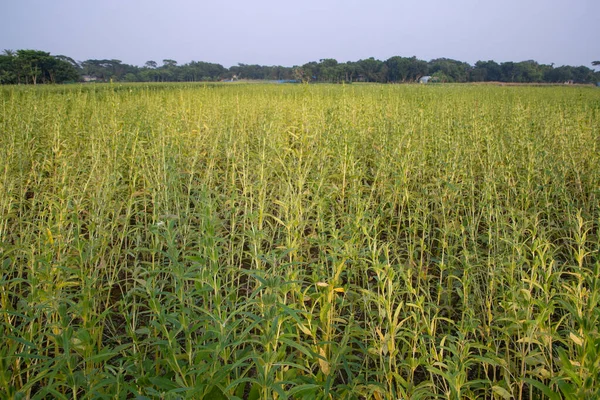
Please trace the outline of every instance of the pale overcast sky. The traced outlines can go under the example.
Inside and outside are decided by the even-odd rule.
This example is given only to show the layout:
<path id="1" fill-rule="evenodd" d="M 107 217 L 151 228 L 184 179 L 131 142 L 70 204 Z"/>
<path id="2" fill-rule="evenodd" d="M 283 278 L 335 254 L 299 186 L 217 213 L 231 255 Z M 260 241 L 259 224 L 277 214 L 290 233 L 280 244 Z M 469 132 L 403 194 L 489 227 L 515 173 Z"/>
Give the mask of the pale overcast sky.
<path id="1" fill-rule="evenodd" d="M 442 57 L 453 58 L 473 64 L 478 60 L 517 61 L 533 59 L 541 63 L 591 66 L 591 61 L 600 59 L 600 0 L 433 0 L 429 1 L 379 0 L 364 1 L 346 0 L 305 0 L 301 1 L 263 0 L 248 1 L 136 0 L 0 0 L 0 49 L 37 49 L 70 56 L 77 60 L 110 58 L 141 66 L 148 60 L 175 59 L 181 64 L 194 60 L 219 63 L 227 67 L 238 63 L 293 66 L 325 58 L 334 58 L 341 62 L 373 57 L 383 60 L 395 55 L 414 56 L 426 60 Z"/>

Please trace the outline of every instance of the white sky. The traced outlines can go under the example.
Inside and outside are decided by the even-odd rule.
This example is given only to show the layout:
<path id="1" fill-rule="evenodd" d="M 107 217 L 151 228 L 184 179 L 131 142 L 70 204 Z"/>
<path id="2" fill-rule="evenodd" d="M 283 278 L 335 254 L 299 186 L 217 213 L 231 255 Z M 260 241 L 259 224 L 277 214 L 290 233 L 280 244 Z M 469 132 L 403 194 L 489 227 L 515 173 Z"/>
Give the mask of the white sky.
<path id="1" fill-rule="evenodd" d="M 0 13 L 3 17 L 0 26 L 0 49 L 37 49 L 70 56 L 77 60 L 110 58 L 141 66 L 148 60 L 176 59 L 180 64 L 193 60 L 219 63 L 227 67 L 238 63 L 293 66 L 325 58 L 334 58 L 341 62 L 373 57 L 383 60 L 395 55 L 414 56 L 426 60 L 442 57 L 453 58 L 473 64 L 478 60 L 519 61 L 530 59 L 543 63 L 591 66 L 591 61 L 600 59 L 600 0 L 506 0 L 502 1 L 474 0 L 432 0 L 428 2 L 381 0 L 364 1 L 346 0 L 309 0 L 289 2 L 270 0 L 216 2 L 184 0 L 106 0 L 93 2 L 82 0 L 0 0 Z"/>

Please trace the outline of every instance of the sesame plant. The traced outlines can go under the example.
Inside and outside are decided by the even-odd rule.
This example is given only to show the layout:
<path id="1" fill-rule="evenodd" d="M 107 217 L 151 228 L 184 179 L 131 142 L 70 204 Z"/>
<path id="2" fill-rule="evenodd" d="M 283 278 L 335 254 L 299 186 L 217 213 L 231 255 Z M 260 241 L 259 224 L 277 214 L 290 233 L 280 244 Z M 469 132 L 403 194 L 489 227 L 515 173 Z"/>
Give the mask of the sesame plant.
<path id="1" fill-rule="evenodd" d="M 600 92 L 590 87 L 511 87 L 455 85 L 102 84 L 36 87 L 0 87 L 0 397 L 28 399 L 364 399 L 575 399 L 600 397 Z"/>

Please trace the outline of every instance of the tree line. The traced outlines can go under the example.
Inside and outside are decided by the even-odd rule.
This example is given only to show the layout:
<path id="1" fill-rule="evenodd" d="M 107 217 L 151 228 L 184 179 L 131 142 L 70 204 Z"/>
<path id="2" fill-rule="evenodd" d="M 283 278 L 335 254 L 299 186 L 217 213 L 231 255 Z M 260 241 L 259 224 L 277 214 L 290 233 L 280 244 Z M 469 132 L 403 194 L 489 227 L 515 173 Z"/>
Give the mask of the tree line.
<path id="1" fill-rule="evenodd" d="M 124 63 L 116 59 L 91 59 L 79 62 L 65 55 L 54 55 L 40 50 L 5 50 L 0 56 L 0 84 L 23 84 L 85 82 L 191 82 L 247 79 L 254 80 L 277 80 L 311 82 L 361 82 L 402 83 L 415 82 L 425 76 L 430 76 L 432 82 L 481 82 L 490 81 L 524 83 L 588 83 L 600 81 L 600 73 L 585 66 L 558 66 L 541 64 L 533 60 L 514 62 L 477 61 L 474 65 L 457 60 L 442 58 L 426 61 L 411 57 L 394 56 L 384 61 L 372 58 L 341 63 L 334 59 L 323 59 L 292 67 L 240 64 L 227 68 L 215 63 L 195 61 L 180 65 L 173 59 L 164 59 L 161 64 L 151 60 L 141 67 Z M 598 66 L 600 62 L 594 61 L 591 65 Z"/>

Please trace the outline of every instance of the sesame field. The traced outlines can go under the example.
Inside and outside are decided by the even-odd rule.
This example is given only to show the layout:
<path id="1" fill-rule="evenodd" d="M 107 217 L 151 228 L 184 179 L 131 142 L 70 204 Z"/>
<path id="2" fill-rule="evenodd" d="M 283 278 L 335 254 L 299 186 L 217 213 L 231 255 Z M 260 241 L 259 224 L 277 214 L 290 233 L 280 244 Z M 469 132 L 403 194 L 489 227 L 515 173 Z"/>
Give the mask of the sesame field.
<path id="1" fill-rule="evenodd" d="M 593 87 L 502 87 L 490 85 L 93 84 L 37 87 L 10 86 L 0 87 L 0 398 L 30 399 L 450 399 L 600 399 L 600 90 Z"/>

